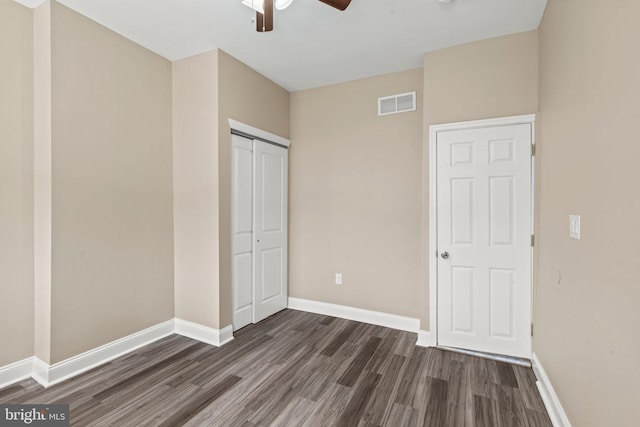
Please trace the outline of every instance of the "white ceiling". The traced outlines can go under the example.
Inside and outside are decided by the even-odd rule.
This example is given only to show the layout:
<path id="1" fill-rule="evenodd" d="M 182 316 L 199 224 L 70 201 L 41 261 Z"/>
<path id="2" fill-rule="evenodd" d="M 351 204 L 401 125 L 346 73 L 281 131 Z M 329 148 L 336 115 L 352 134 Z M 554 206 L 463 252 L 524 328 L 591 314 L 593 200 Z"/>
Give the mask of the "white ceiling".
<path id="1" fill-rule="evenodd" d="M 257 33 L 252 22 L 253 12 L 238 0 L 58 0 L 63 4 L 172 61 L 181 59 L 216 48 L 220 48 L 290 91 L 305 89 L 422 66 L 424 53 L 441 48 L 502 35 L 537 29 L 548 0 L 454 0 L 446 5 L 434 0 L 353 0 L 347 11 L 341 12 L 315 0 L 294 0 L 289 8 L 275 13 L 275 30 L 268 33 Z M 22 0 L 22 2 L 40 2 L 36 0 Z"/>

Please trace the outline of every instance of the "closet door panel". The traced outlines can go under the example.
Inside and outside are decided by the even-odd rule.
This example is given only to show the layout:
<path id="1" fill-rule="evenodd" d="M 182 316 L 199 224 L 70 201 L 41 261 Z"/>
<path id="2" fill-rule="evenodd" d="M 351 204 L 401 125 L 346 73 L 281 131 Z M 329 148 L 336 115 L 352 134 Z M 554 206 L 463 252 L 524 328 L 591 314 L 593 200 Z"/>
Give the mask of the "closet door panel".
<path id="1" fill-rule="evenodd" d="M 255 323 L 287 307 L 288 290 L 287 275 L 287 242 L 288 158 L 288 150 L 282 147 L 254 140 L 254 192 L 253 196 L 254 216 L 254 304 L 253 304 Z"/>
<path id="2" fill-rule="evenodd" d="M 232 305 L 233 329 L 237 330 L 251 323 L 253 315 L 253 288 L 252 284 L 254 259 L 253 254 L 253 140 L 236 135 L 232 135 L 232 269 Z"/>

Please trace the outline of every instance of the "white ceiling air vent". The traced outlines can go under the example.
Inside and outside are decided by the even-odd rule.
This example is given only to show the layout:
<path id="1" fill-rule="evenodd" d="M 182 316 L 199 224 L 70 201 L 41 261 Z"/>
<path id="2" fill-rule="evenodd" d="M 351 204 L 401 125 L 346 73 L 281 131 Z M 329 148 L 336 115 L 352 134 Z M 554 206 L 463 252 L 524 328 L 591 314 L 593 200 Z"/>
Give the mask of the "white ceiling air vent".
<path id="1" fill-rule="evenodd" d="M 378 116 L 411 111 L 416 111 L 416 91 L 413 92 L 405 93 L 384 97 L 378 98 Z"/>

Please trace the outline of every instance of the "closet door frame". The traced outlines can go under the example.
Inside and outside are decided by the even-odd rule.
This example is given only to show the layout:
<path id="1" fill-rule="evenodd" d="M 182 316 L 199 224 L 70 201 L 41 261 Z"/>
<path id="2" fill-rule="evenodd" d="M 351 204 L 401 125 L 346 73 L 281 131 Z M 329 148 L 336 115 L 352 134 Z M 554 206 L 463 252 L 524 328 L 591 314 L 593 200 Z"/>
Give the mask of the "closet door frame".
<path id="1" fill-rule="evenodd" d="M 291 144 L 290 140 L 229 118 L 229 125 L 231 129 L 231 139 L 234 134 L 254 141 L 260 141 L 282 147 L 287 150 Z M 232 315 L 235 316 L 235 309 L 236 291 L 235 286 L 236 276 L 234 258 L 234 238 L 233 234 L 235 229 L 235 207 L 232 201 L 231 223 L 230 229 L 232 234 L 231 239 L 231 275 Z M 252 317 L 251 319 L 252 323 L 256 323 L 255 308 L 255 280 L 252 280 L 252 297 L 251 307 Z M 284 247 L 286 251 L 284 263 L 288 266 L 288 248 Z M 235 165 L 232 164 L 232 185 L 234 185 Z M 251 275 L 255 275 L 255 259 L 251 264 L 252 268 Z M 252 230 L 252 239 L 255 240 L 255 230 Z M 255 246 L 251 256 L 255 258 Z M 232 188 L 232 200 L 235 195 L 233 187 Z M 255 174 L 255 164 L 251 173 Z M 252 216 L 256 206 L 252 206 Z M 283 272 L 286 276 L 288 272 L 286 268 Z M 234 321 L 234 330 L 238 329 Z M 231 154 L 231 161 L 233 161 L 233 152 Z M 285 283 L 289 279 L 285 277 Z M 233 140 L 231 148 L 233 150 Z M 288 153 L 286 158 L 288 161 Z M 288 183 L 288 175 L 286 178 Z M 288 221 L 286 226 L 288 229 Z"/>

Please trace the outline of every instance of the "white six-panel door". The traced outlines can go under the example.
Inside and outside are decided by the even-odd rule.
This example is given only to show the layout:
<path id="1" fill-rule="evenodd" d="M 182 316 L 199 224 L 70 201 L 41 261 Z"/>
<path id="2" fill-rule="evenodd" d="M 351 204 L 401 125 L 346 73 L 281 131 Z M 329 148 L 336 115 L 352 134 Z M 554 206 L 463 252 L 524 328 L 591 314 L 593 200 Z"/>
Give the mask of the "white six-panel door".
<path id="1" fill-rule="evenodd" d="M 287 230 L 288 218 L 288 150 L 276 145 L 255 141 L 254 146 L 254 267 L 254 322 L 257 322 L 287 307 L 288 288 L 287 277 L 287 258 L 288 236 Z"/>
<path id="2" fill-rule="evenodd" d="M 531 320 L 531 164 L 532 126 L 528 123 L 508 126 L 443 131 L 437 133 L 437 245 L 438 249 L 437 298 L 437 332 L 439 345 L 526 358 L 531 356 L 530 324 Z"/>
<path id="3" fill-rule="evenodd" d="M 233 329 L 237 330 L 251 323 L 255 323 L 287 307 L 287 256 L 288 156 L 288 150 L 282 147 L 236 135 L 232 135 L 232 268 L 232 305 Z"/>

